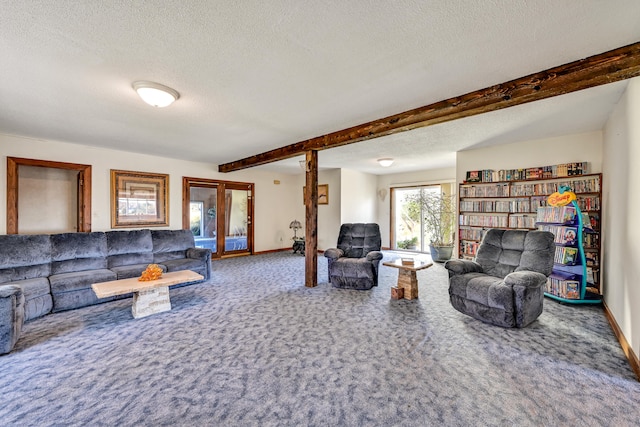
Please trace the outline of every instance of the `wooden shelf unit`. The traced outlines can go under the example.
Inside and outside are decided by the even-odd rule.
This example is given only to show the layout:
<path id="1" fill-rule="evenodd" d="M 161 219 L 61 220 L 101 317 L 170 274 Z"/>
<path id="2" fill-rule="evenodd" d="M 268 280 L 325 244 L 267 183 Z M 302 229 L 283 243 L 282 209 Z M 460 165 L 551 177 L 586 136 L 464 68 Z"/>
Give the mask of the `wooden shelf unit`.
<path id="1" fill-rule="evenodd" d="M 554 178 L 505 181 L 493 182 L 463 183 L 459 185 L 458 195 L 459 199 L 458 244 L 460 258 L 473 259 L 486 230 L 490 228 L 513 229 L 536 229 L 537 208 L 547 206 L 547 196 L 557 191 L 562 184 L 568 186 L 577 194 L 579 208 L 589 216 L 594 233 L 584 236 L 584 249 L 587 260 L 587 265 L 593 273 L 595 287 L 599 290 L 601 250 L 600 246 L 601 202 L 602 174 L 585 174 Z"/>

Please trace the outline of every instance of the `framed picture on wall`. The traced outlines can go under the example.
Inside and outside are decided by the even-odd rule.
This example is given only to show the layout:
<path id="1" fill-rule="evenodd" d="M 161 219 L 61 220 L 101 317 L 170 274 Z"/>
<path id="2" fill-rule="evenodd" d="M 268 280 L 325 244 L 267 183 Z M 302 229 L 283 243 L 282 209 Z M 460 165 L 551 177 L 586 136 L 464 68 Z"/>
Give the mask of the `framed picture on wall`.
<path id="1" fill-rule="evenodd" d="M 317 204 L 320 205 L 328 204 L 329 202 L 329 195 L 328 184 L 319 184 L 318 187 L 318 193 Z M 304 186 L 303 189 L 303 205 L 306 198 L 306 186 Z"/>
<path id="2" fill-rule="evenodd" d="M 168 197 L 169 175 L 117 170 L 111 170 L 111 227 L 115 228 L 169 226 L 168 203 Z"/>

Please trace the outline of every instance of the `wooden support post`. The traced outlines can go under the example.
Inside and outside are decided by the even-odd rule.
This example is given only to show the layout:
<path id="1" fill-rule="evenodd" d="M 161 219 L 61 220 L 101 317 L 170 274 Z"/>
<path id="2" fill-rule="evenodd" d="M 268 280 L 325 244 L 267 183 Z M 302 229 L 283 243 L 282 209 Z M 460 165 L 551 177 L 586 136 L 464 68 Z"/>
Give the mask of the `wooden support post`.
<path id="1" fill-rule="evenodd" d="M 305 228 L 305 287 L 313 287 L 317 286 L 317 208 L 318 186 L 318 152 L 315 150 L 310 150 L 306 152 L 306 180 L 305 203 L 306 213 Z"/>

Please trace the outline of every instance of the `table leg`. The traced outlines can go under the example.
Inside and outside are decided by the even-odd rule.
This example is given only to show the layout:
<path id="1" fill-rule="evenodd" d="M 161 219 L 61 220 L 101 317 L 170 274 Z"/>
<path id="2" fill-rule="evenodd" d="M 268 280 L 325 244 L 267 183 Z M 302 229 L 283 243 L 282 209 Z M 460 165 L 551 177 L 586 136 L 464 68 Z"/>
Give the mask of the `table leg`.
<path id="1" fill-rule="evenodd" d="M 137 319 L 158 313 L 171 310 L 171 306 L 168 287 L 158 287 L 153 289 L 136 292 L 133 293 L 133 300 L 132 311 L 133 317 Z"/>
<path id="2" fill-rule="evenodd" d="M 416 271 L 400 269 L 399 271 L 397 285 L 398 288 L 403 288 L 404 292 L 404 298 L 410 300 L 418 298 L 418 285 Z"/>

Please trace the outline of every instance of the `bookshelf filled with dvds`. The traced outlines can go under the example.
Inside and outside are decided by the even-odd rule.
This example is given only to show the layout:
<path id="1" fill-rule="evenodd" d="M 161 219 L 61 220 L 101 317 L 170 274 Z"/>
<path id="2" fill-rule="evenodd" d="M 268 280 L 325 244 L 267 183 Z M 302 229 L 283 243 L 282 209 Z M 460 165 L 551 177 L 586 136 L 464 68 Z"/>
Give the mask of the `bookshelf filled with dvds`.
<path id="1" fill-rule="evenodd" d="M 583 174 L 587 167 L 586 163 L 578 163 L 573 167 L 557 166 L 540 168 L 543 172 L 531 172 L 527 170 L 515 174 L 510 171 L 477 171 L 483 181 L 460 183 L 458 192 L 459 202 L 458 244 L 459 258 L 474 259 L 485 231 L 491 228 L 514 229 L 537 229 L 537 210 L 548 206 L 547 198 L 564 186 L 571 188 L 577 197 L 576 204 L 584 215 L 584 230 L 588 227 L 589 232 L 582 231 L 582 248 L 585 258 L 586 276 L 589 280 L 591 290 L 600 291 L 600 234 L 601 212 L 601 174 Z M 512 179 L 516 177 L 543 176 L 545 178 Z M 575 175 L 554 176 L 558 173 L 563 174 L 571 172 Z M 504 177 L 510 177 L 505 181 L 492 181 Z M 570 257 L 572 251 L 568 249 L 565 256 Z M 472 179 L 477 174 L 471 173 Z M 577 170 L 582 174 L 575 174 Z"/>

